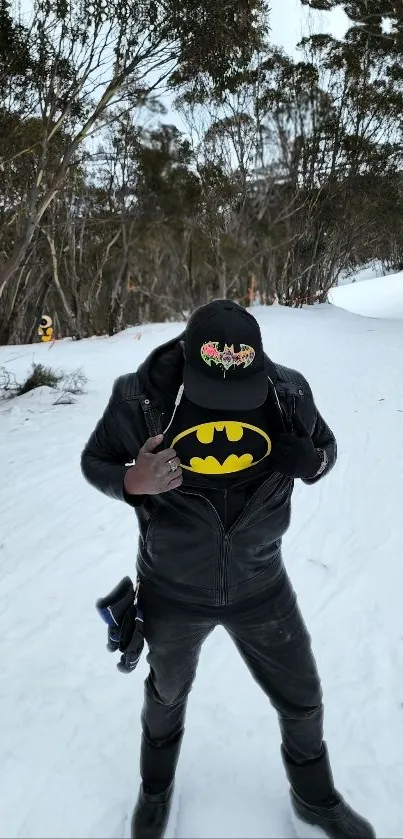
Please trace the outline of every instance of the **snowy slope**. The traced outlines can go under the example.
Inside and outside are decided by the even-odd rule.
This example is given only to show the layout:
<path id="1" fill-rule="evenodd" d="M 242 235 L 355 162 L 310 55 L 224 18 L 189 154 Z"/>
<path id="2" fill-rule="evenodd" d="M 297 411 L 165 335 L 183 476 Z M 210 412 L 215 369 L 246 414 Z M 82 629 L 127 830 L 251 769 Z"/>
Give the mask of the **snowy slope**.
<path id="1" fill-rule="evenodd" d="M 358 272 L 354 278 L 354 282 L 339 286 L 331 290 L 329 294 L 329 302 L 353 313 L 375 318 L 396 319 L 403 319 L 403 272 L 384 276 L 377 276 L 374 268 L 367 271 Z"/>
<path id="2" fill-rule="evenodd" d="M 1 766 L 0 837 L 123 837 L 137 790 L 142 685 L 147 663 L 127 678 L 116 672 L 114 658 L 104 651 L 105 633 L 93 606 L 96 598 L 108 592 L 124 574 L 134 574 L 136 527 L 131 510 L 92 491 L 78 470 L 81 449 L 105 404 L 115 377 L 136 367 L 153 346 L 178 333 L 179 325 L 136 328 L 113 338 L 45 346 L 0 348 L 0 362 L 21 375 L 34 359 L 70 370 L 83 365 L 90 380 L 89 391 L 76 405 L 54 407 L 46 391 L 7 404 L 0 409 L 1 513 L 0 558 L 0 601 L 2 624 L 0 639 Z M 311 382 L 319 406 L 339 439 L 339 464 L 328 479 L 314 487 L 296 487 L 292 527 L 284 542 L 284 555 L 310 630 L 324 686 L 327 738 L 337 784 L 355 806 L 374 822 L 379 837 L 403 837 L 403 718 L 402 623 L 403 575 L 401 563 L 403 488 L 403 323 L 357 317 L 329 305 L 300 311 L 278 308 L 254 310 L 261 322 L 267 351 L 276 359 L 302 370 Z M 169 837 L 269 837 L 287 839 L 294 836 L 279 751 L 280 740 L 276 717 L 222 629 L 215 631 L 204 646 L 196 683 L 189 704 L 187 733 L 178 770 L 178 812 Z"/>
<path id="3" fill-rule="evenodd" d="M 393 273 L 393 271 L 386 269 L 384 265 L 378 260 L 373 260 L 368 263 L 357 270 L 351 271 L 343 271 L 339 277 L 338 286 L 364 281 L 366 280 L 379 278 Z"/>

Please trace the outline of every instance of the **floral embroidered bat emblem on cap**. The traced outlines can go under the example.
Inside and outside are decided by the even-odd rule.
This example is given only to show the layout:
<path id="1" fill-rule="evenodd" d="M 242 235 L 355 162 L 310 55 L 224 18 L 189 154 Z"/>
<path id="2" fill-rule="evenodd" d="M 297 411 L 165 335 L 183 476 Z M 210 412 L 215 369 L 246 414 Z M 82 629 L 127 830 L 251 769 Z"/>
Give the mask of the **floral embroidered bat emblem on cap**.
<path id="1" fill-rule="evenodd" d="M 234 345 L 229 346 L 225 343 L 223 351 L 219 349 L 219 342 L 205 342 L 201 348 L 201 357 L 206 364 L 211 367 L 212 363 L 222 366 L 224 373 L 232 368 L 240 367 L 242 364 L 245 369 L 253 363 L 255 356 L 255 350 L 251 346 L 244 344 L 240 344 L 240 351 L 234 351 Z"/>

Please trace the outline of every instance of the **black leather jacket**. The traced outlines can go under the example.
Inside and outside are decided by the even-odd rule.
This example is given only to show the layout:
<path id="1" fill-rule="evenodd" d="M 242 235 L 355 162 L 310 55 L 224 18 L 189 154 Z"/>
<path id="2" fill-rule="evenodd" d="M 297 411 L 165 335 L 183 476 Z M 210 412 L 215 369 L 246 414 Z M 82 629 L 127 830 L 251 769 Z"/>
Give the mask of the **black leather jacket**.
<path id="1" fill-rule="evenodd" d="M 124 477 L 128 466 L 148 437 L 162 432 L 173 406 L 183 366 L 183 357 L 178 350 L 180 337 L 157 349 L 137 372 L 117 378 L 108 406 L 82 453 L 82 471 L 87 480 L 100 491 L 133 507 L 138 518 L 140 532 L 137 565 L 139 579 L 151 583 L 167 596 L 190 603 L 218 606 L 233 604 L 272 587 L 283 570 L 281 555 L 281 540 L 289 525 L 294 481 L 275 472 L 262 478 L 262 483 L 250 498 L 235 523 L 226 532 L 214 505 L 201 493 L 182 488 L 160 495 L 143 497 L 127 496 L 124 489 Z M 316 408 L 309 384 L 300 373 L 270 362 L 270 390 L 273 403 L 285 430 L 293 431 L 293 417 L 297 414 L 310 433 L 316 447 L 326 451 L 329 463 L 324 475 L 328 473 L 336 461 L 337 451 L 335 437 Z M 147 374 L 157 356 L 165 383 L 163 398 L 159 398 Z M 321 477 L 304 481 L 311 485 Z"/>

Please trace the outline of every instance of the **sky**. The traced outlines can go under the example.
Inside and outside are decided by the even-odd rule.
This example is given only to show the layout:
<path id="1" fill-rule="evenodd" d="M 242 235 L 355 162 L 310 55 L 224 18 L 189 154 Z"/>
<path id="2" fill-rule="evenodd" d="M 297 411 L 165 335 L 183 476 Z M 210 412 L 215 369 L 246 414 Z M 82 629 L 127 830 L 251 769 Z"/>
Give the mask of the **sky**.
<path id="1" fill-rule="evenodd" d="M 313 11 L 302 5 L 300 0 L 271 0 L 270 22 L 272 30 L 272 42 L 281 46 L 289 53 L 298 56 L 296 45 L 302 37 L 312 32 L 326 32 L 337 37 L 343 37 L 348 27 L 348 19 L 343 10 L 338 9 L 331 12 L 323 12 Z"/>
<path id="2" fill-rule="evenodd" d="M 271 42 L 282 47 L 288 53 L 298 59 L 297 43 L 305 36 L 315 33 L 327 33 L 339 38 L 343 38 L 348 28 L 348 18 L 343 10 L 337 9 L 330 12 L 314 11 L 302 5 L 301 0 L 271 0 L 270 24 L 271 28 Z M 162 99 L 168 110 L 166 119 L 179 127 L 184 128 L 179 116 L 169 106 L 171 101 L 163 95 Z"/>

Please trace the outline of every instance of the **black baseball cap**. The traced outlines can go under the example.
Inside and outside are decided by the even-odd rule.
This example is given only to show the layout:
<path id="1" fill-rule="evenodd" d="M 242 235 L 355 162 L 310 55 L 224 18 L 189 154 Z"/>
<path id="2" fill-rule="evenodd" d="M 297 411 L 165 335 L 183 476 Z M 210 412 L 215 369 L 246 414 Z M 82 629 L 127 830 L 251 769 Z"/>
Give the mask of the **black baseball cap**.
<path id="1" fill-rule="evenodd" d="M 185 351 L 184 384 L 185 394 L 191 402 L 208 409 L 251 410 L 264 404 L 268 393 L 268 361 L 264 353 L 260 328 L 255 318 L 244 308 L 233 301 L 223 300 L 216 300 L 197 309 L 190 318 L 186 328 L 184 340 Z"/>

